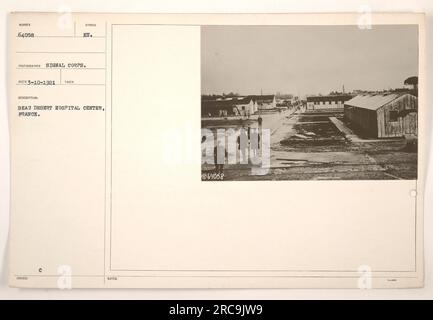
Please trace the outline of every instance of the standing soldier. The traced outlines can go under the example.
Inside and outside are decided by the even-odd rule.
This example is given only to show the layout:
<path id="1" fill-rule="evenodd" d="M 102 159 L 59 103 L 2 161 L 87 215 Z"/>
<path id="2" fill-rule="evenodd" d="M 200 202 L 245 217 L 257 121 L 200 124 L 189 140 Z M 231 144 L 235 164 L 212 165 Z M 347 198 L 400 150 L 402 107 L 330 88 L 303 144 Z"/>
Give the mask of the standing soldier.
<path id="1" fill-rule="evenodd" d="M 248 154 L 247 156 L 248 148 L 248 136 L 246 131 L 244 127 L 243 126 L 240 130 L 240 133 L 237 139 L 238 147 L 240 154 L 240 163 L 243 164 L 247 164 L 248 162 Z"/>
<path id="2" fill-rule="evenodd" d="M 220 174 L 224 173 L 223 172 L 226 156 L 227 158 L 228 154 L 225 148 L 221 143 L 219 140 L 217 143 L 217 145 L 214 149 L 214 157 L 215 169 L 216 173 Z"/>
<path id="3" fill-rule="evenodd" d="M 253 158 L 257 157 L 260 146 L 260 138 L 259 131 L 257 128 L 253 128 L 252 130 L 251 128 L 250 139 L 250 147 L 251 153 L 250 157 Z"/>

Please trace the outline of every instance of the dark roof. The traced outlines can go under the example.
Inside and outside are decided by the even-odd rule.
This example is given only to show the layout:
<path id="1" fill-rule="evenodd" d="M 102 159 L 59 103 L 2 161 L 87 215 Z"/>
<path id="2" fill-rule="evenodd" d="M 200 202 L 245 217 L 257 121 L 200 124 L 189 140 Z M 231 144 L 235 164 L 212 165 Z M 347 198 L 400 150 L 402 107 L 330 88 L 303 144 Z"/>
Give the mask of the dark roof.
<path id="1" fill-rule="evenodd" d="M 248 104 L 252 100 L 257 103 L 272 102 L 274 98 L 274 95 L 247 95 L 249 96 L 232 97 L 228 98 L 224 98 L 218 97 L 214 99 L 209 99 L 209 97 L 202 97 L 202 107 L 209 108 L 220 108 L 234 106 L 242 104 Z"/>
<path id="2" fill-rule="evenodd" d="M 202 100 L 201 106 L 203 107 L 201 108 L 224 108 L 233 107 L 237 104 L 239 104 L 239 102 L 231 100 Z"/>
<path id="3" fill-rule="evenodd" d="M 311 102 L 330 101 L 346 101 L 352 99 L 353 96 L 348 94 L 343 94 L 339 95 L 335 95 L 317 96 L 308 96 L 307 98 L 307 102 Z"/>
<path id="4" fill-rule="evenodd" d="M 248 97 L 243 97 L 240 99 L 235 100 L 234 103 L 237 104 L 249 104 L 252 99 L 250 96 L 246 96 Z"/>
<path id="5" fill-rule="evenodd" d="M 250 95 L 246 97 L 249 98 L 251 100 L 258 102 L 271 102 L 273 101 L 275 96 L 273 95 Z"/>

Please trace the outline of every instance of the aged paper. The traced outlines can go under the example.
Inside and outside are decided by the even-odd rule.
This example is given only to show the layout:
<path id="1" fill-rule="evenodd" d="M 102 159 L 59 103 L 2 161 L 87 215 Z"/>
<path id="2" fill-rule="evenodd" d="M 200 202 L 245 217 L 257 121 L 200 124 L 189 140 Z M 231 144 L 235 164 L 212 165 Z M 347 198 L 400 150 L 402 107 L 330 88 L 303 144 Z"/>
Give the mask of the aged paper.
<path id="1" fill-rule="evenodd" d="M 9 98 L 11 134 L 11 192 L 10 285 L 15 287 L 84 288 L 404 288 L 423 286 L 423 198 L 425 162 L 424 14 L 172 14 L 11 13 L 10 17 Z"/>

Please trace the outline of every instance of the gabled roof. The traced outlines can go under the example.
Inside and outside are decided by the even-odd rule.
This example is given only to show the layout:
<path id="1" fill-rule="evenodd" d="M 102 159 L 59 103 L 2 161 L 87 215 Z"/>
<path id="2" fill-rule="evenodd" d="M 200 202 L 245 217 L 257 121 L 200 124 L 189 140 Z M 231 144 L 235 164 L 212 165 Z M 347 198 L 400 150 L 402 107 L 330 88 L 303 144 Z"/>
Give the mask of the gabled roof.
<path id="1" fill-rule="evenodd" d="M 402 96 L 403 94 L 393 93 L 383 94 L 369 94 L 359 95 L 345 102 L 345 105 L 366 109 L 373 110 L 377 110 L 383 106 Z"/>

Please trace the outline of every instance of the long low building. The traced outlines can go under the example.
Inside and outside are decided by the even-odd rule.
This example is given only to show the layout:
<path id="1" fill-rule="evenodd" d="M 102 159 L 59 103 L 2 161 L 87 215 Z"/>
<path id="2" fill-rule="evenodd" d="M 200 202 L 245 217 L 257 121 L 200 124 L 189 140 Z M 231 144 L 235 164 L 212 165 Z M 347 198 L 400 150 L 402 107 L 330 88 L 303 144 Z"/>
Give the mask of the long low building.
<path id="1" fill-rule="evenodd" d="M 307 96 L 307 104 L 306 106 L 307 110 L 330 109 L 344 108 L 344 103 L 348 100 L 349 100 L 354 97 L 353 96 L 348 94 L 340 94 L 336 95 L 314 96 Z"/>
<path id="2" fill-rule="evenodd" d="M 418 104 L 417 97 L 408 93 L 385 93 L 381 94 L 371 94 L 359 95 L 345 102 L 344 109 L 344 115 L 345 121 L 350 123 L 353 128 L 366 136 L 379 138 L 400 137 L 408 135 L 417 135 L 418 127 Z"/>
<path id="3" fill-rule="evenodd" d="M 268 110 L 276 108 L 276 100 L 274 95 L 248 95 L 250 96 L 229 97 L 227 98 L 217 97 L 213 99 L 202 99 L 201 108 L 202 117 L 214 116 L 218 117 L 219 116 L 249 116 L 254 114 L 261 110 Z"/>

